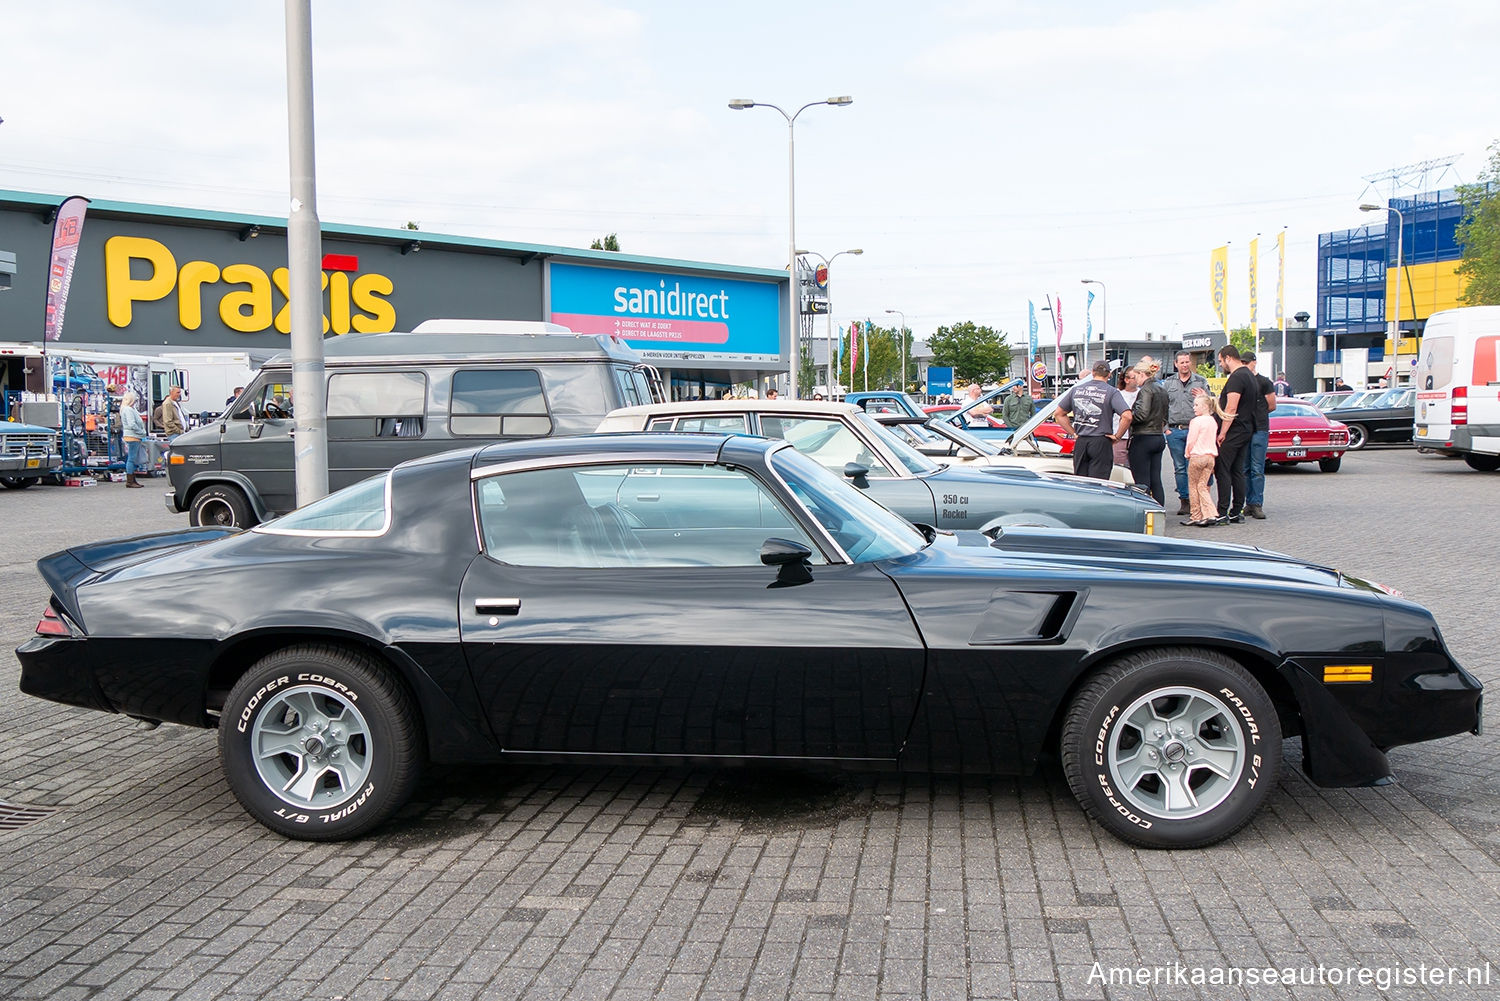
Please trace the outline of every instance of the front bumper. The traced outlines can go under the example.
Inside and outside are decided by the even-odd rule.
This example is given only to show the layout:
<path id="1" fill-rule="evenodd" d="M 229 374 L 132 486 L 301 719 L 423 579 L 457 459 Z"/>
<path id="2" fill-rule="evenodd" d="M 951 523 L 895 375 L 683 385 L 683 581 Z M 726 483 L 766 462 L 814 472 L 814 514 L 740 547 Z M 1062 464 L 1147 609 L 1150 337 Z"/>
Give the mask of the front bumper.
<path id="1" fill-rule="evenodd" d="M 9 452 L 0 454 L 0 476 L 20 476 L 25 477 L 50 475 L 57 472 L 62 467 L 62 455 L 54 453 L 40 453 L 32 452 L 26 453 Z"/>

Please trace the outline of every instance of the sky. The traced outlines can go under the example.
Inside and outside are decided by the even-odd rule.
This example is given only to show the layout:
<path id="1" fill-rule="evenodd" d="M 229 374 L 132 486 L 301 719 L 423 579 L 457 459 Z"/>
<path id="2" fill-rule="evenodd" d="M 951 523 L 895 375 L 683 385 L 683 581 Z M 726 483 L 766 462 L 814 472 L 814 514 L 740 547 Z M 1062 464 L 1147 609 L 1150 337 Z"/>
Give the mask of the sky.
<path id="1" fill-rule="evenodd" d="M 858 3 L 495 2 L 315 0 L 313 18 L 318 212 L 325 223 L 398 227 L 415 220 L 424 231 L 578 247 L 613 231 L 625 253 L 781 269 L 788 255 L 787 122 L 771 108 L 729 109 L 732 97 L 797 107 L 847 94 L 852 106 L 811 106 L 796 119 L 796 233 L 800 250 L 864 250 L 833 263 L 832 296 L 835 323 L 901 310 L 917 336 L 969 319 L 1024 341 L 1028 302 L 1060 295 L 1067 341 L 1083 332 L 1086 278 L 1104 282 L 1106 296 L 1092 308 L 1095 336 L 1173 338 L 1215 325 L 1208 272 L 1211 248 L 1230 244 L 1229 322 L 1248 323 L 1248 242 L 1260 234 L 1260 321 L 1274 324 L 1277 232 L 1287 229 L 1286 313 L 1315 312 L 1317 234 L 1385 220 L 1356 206 L 1392 194 L 1364 177 L 1420 161 L 1458 155 L 1453 167 L 1427 175 L 1427 188 L 1477 180 L 1500 133 L 1500 4 L 1467 0 L 1328 2 L 1281 0 Z M 0 7 L 0 188 L 285 217 L 288 199 L 284 4 L 266 0 L 229 4 L 159 0 L 5 0 Z"/>

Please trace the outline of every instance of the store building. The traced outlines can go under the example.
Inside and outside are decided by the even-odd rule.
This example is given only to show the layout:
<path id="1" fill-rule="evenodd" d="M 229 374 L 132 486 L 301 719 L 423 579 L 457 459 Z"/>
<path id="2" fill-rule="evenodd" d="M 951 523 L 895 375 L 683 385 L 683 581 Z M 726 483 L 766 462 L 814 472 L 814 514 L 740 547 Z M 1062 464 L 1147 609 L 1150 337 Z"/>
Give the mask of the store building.
<path id="1" fill-rule="evenodd" d="M 1458 307 L 1463 283 L 1455 271 L 1463 256 L 1455 232 L 1465 213 L 1456 190 L 1451 188 L 1388 201 L 1402 215 L 1373 213 L 1371 225 L 1321 234 L 1318 241 L 1318 348 L 1315 374 L 1319 388 L 1328 388 L 1338 376 L 1355 386 L 1374 385 L 1393 377 L 1408 383 L 1419 354 L 1420 340 L 1427 318 L 1436 311 Z M 1399 312 L 1392 304 L 1396 302 L 1398 249 L 1401 263 Z M 1398 318 L 1401 331 L 1399 342 L 1391 337 L 1391 321 Z"/>
<path id="2" fill-rule="evenodd" d="M 442 317 L 552 321 L 579 332 L 617 336 L 660 370 L 674 397 L 715 395 L 732 385 L 783 377 L 788 369 L 787 272 L 410 231 L 324 224 L 322 235 L 325 335 L 338 336 L 411 329 L 424 320 Z M 99 200 L 88 206 L 61 338 L 71 347 L 114 352 L 246 351 L 262 356 L 289 349 L 286 221 L 282 219 Z M 0 246 L 12 286 L 0 296 L 0 341 L 41 342 L 53 216 L 61 197 L 0 190 Z"/>

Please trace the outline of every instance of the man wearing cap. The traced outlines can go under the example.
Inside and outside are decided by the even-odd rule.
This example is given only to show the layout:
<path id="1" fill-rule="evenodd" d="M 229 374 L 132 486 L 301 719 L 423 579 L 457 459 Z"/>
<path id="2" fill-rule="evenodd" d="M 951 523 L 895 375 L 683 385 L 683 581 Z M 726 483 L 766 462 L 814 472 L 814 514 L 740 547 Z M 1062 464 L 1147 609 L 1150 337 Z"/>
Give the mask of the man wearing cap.
<path id="1" fill-rule="evenodd" d="M 1183 351 L 1176 354 L 1174 375 L 1161 381 L 1162 388 L 1166 391 L 1168 403 L 1166 445 L 1172 456 L 1176 490 L 1180 501 L 1178 514 L 1189 514 L 1188 487 L 1188 464 L 1186 455 L 1187 429 L 1194 416 L 1194 397 L 1210 392 L 1207 380 L 1193 370 L 1192 357 L 1189 352 Z"/>

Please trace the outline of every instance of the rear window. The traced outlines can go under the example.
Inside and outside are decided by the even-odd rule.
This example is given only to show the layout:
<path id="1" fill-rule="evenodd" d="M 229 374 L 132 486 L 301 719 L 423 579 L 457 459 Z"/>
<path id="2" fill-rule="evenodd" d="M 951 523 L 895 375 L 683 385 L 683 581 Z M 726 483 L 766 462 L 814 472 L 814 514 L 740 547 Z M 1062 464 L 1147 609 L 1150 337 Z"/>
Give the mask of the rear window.
<path id="1" fill-rule="evenodd" d="M 540 376 L 535 370 L 523 369 L 483 370 L 466 368 L 453 374 L 450 411 L 450 432 L 456 436 L 513 437 L 547 436 L 552 432 L 552 422 Z"/>
<path id="2" fill-rule="evenodd" d="M 1425 390 L 1445 389 L 1452 383 L 1455 340 L 1450 336 L 1429 336 L 1424 339 L 1416 375 L 1418 388 Z"/>
<path id="3" fill-rule="evenodd" d="M 253 531 L 274 534 L 309 536 L 377 536 L 386 532 L 390 522 L 390 473 L 384 473 L 326 496 L 286 515 L 255 527 Z"/>

